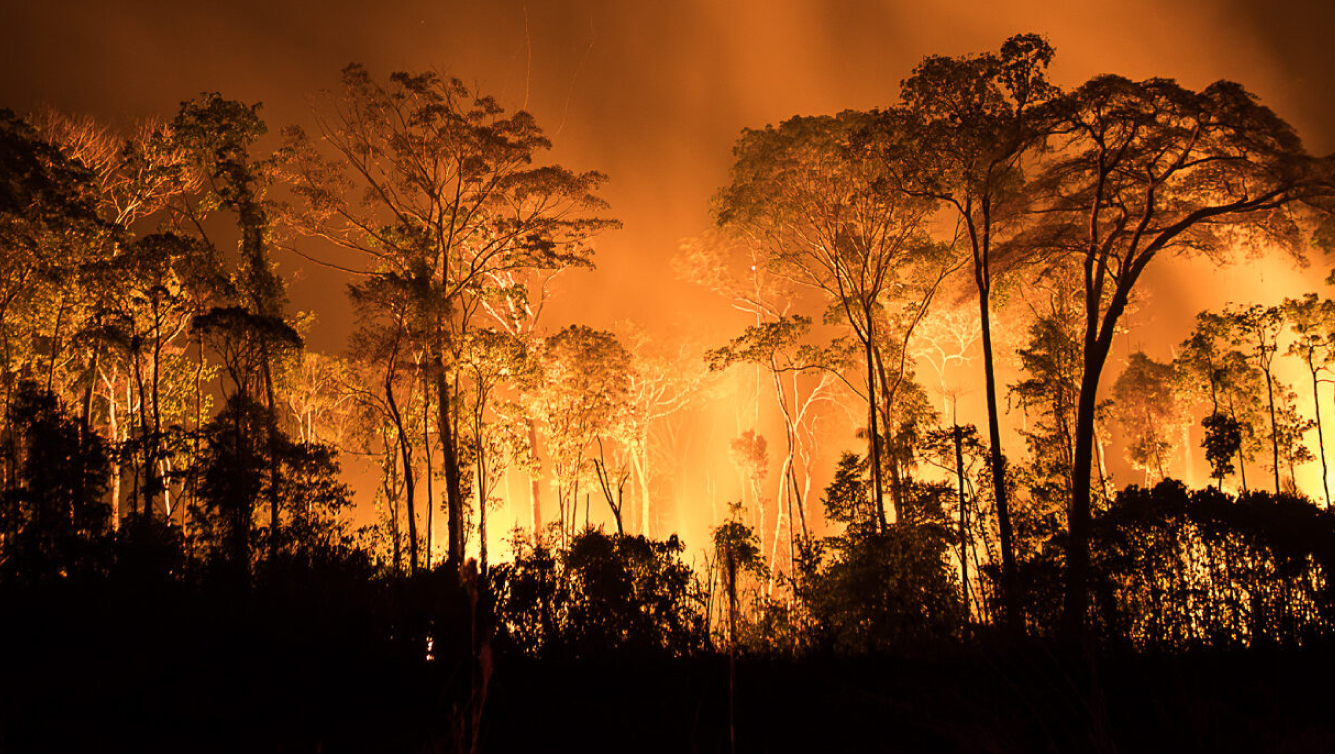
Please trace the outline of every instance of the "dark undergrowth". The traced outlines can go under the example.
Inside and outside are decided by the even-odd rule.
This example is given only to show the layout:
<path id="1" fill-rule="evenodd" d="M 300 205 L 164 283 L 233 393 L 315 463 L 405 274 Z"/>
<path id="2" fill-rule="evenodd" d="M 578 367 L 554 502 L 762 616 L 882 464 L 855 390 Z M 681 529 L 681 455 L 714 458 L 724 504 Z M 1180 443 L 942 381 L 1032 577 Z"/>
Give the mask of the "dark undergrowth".
<path id="1" fill-rule="evenodd" d="M 157 594 L 127 614 L 123 594 L 8 597 L 0 653 L 0 751 L 163 752 L 421 752 L 468 750 L 453 734 L 477 676 L 465 650 L 450 653 L 440 640 L 434 661 L 416 652 L 418 637 L 403 638 L 371 619 L 334 622 L 295 599 L 281 604 L 255 596 L 203 601 L 183 592 Z M 1123 751 L 1332 751 L 1335 747 L 1327 690 L 1335 668 L 1335 646 L 1162 655 L 1061 652 L 1040 644 L 990 649 L 976 645 L 914 656 L 738 658 L 736 673 L 736 751 L 911 751 L 950 752 Z M 728 658 L 705 652 L 684 659 L 612 652 L 580 659 L 539 659 L 500 652 L 493 662 L 477 743 L 479 752 L 600 751 L 729 752 Z"/>

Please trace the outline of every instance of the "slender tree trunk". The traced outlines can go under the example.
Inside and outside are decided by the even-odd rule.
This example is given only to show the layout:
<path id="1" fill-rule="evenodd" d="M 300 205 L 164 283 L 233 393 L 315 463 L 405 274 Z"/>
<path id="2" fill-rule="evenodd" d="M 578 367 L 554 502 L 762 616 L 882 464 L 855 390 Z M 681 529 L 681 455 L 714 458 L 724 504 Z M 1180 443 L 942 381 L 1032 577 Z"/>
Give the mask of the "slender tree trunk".
<path id="1" fill-rule="evenodd" d="M 396 441 L 402 460 L 402 474 L 404 485 L 407 519 L 409 560 L 409 572 L 411 576 L 417 573 L 419 560 L 418 555 L 418 536 L 415 515 L 415 481 L 413 467 L 412 450 L 407 438 L 408 431 L 398 407 L 393 388 L 393 370 L 392 365 L 385 382 L 386 399 L 395 427 Z"/>
<path id="2" fill-rule="evenodd" d="M 54 394 L 54 377 L 57 355 L 60 348 L 60 339 L 63 326 L 64 317 L 67 307 L 67 297 L 62 294 L 49 346 L 50 352 L 46 391 Z"/>
<path id="3" fill-rule="evenodd" d="M 164 521 L 170 525 L 172 507 L 168 487 L 167 465 L 162 448 L 162 414 L 160 405 L 161 399 L 161 366 L 162 344 L 160 315 L 158 311 L 158 303 L 155 299 L 153 308 L 154 326 L 152 356 L 152 404 L 153 432 L 151 444 L 153 450 L 151 462 L 154 467 L 154 478 L 156 483 L 150 488 L 150 501 L 153 493 L 161 493 Z"/>
<path id="4" fill-rule="evenodd" d="M 529 481 L 530 508 L 533 531 L 535 537 L 540 535 L 542 525 L 541 502 L 541 479 L 536 465 L 528 471 Z M 526 418 L 525 423 L 528 436 L 530 452 L 536 460 L 538 439 L 535 421 L 530 418 Z"/>
<path id="5" fill-rule="evenodd" d="M 1331 499 L 1328 479 L 1329 473 L 1324 441 L 1323 427 L 1320 406 L 1317 371 L 1311 370 L 1314 404 L 1314 414 L 1319 446 L 1319 454 L 1321 459 L 1323 491 L 1327 509 L 1331 508 Z"/>
<path id="6" fill-rule="evenodd" d="M 401 538 L 399 524 L 398 475 L 397 470 L 398 466 L 393 451 L 389 451 L 389 456 L 387 460 L 389 466 L 386 478 L 386 501 L 390 508 L 390 530 L 392 542 L 393 569 L 395 574 L 402 574 L 402 557 Z"/>
<path id="7" fill-rule="evenodd" d="M 153 476 L 155 467 L 155 449 L 153 439 L 149 437 L 149 422 L 147 414 L 147 401 L 140 355 L 136 347 L 132 353 L 135 380 L 139 400 L 138 409 L 140 424 L 140 438 L 142 446 L 138 455 L 141 464 L 136 474 L 136 485 L 142 478 L 142 511 L 145 519 L 151 519 L 153 512 L 153 498 L 156 486 Z"/>
<path id="8" fill-rule="evenodd" d="M 1270 422 L 1271 426 L 1275 491 L 1278 495 L 1282 490 L 1280 475 L 1279 440 L 1273 386 L 1273 380 L 1269 369 L 1265 369 L 1266 382 Z"/>
<path id="9" fill-rule="evenodd" d="M 485 576 L 487 572 L 487 539 L 486 516 L 485 471 L 480 456 L 477 464 L 478 486 L 478 511 L 480 555 L 480 573 Z"/>
<path id="10" fill-rule="evenodd" d="M 1248 487 L 1245 472 L 1245 460 L 1244 443 L 1245 439 L 1242 435 L 1243 428 L 1237 419 L 1237 414 L 1232 395 L 1230 393 L 1229 398 L 1229 413 L 1230 417 L 1239 431 L 1239 443 L 1236 455 L 1241 488 L 1245 495 L 1248 491 Z"/>
<path id="11" fill-rule="evenodd" d="M 1014 551 L 1014 537 L 1005 478 L 1005 463 L 1001 442 L 994 359 L 990 321 L 990 293 L 979 278 L 980 319 L 990 448 L 989 459 L 1000 539 L 1002 562 L 1002 585 L 1005 623 L 1011 631 L 1021 630 L 1024 624 L 1017 575 L 1018 568 Z"/>
<path id="12" fill-rule="evenodd" d="M 872 344 L 872 327 L 870 314 L 868 311 L 867 328 L 867 337 L 865 343 L 865 352 L 867 363 L 869 430 L 870 460 L 874 500 L 879 533 L 885 534 L 887 524 L 881 470 L 881 460 L 882 454 L 879 436 L 876 400 L 875 362 Z"/>
<path id="13" fill-rule="evenodd" d="M 281 476 L 279 452 L 280 438 L 276 396 L 272 370 L 272 358 L 267 341 L 263 341 L 261 348 L 261 375 L 264 383 L 267 417 L 266 432 L 269 479 L 268 499 L 270 512 L 269 556 L 272 561 L 277 559 L 281 537 L 280 518 Z"/>
<path id="14" fill-rule="evenodd" d="M 736 752 L 736 736 L 735 685 L 736 671 L 735 667 L 738 604 L 736 579 L 737 565 L 736 556 L 731 545 L 726 548 L 725 568 L 729 629 L 729 723 L 730 751 Z"/>
<path id="15" fill-rule="evenodd" d="M 435 377 L 438 409 L 438 427 L 442 448 L 442 462 L 445 468 L 448 522 L 448 546 L 447 565 L 453 573 L 462 568 L 464 561 L 464 533 L 463 518 L 464 504 L 460 488 L 460 474 L 451 415 L 451 399 L 445 373 L 442 354 L 438 352 L 434 356 Z"/>
<path id="16" fill-rule="evenodd" d="M 423 372 L 422 388 L 423 392 L 423 445 L 425 460 L 425 474 L 427 513 L 426 518 L 425 567 L 429 571 L 432 566 L 433 543 L 434 533 L 434 517 L 432 453 L 430 438 L 430 394 L 429 385 Z"/>
<path id="17" fill-rule="evenodd" d="M 776 500 L 776 517 L 771 544 L 771 552 L 769 561 L 770 567 L 770 575 L 767 587 L 767 594 L 772 592 L 777 574 L 777 559 L 783 528 L 785 524 L 785 509 L 784 502 L 787 490 L 786 467 L 780 475 L 778 494 Z M 792 528 L 790 519 L 788 525 L 790 551 L 790 569 L 791 567 L 791 548 Z"/>
<path id="18" fill-rule="evenodd" d="M 970 620 L 968 564 L 967 557 L 969 539 L 968 534 L 966 498 L 964 474 L 962 456 L 962 432 L 959 425 L 955 424 L 953 428 L 953 434 L 957 467 L 959 514 L 960 555 L 961 571 L 962 595 L 966 628 Z"/>
<path id="19" fill-rule="evenodd" d="M 115 384 L 117 375 L 113 375 L 112 381 L 108 388 L 108 428 L 109 434 L 118 449 L 123 448 L 121 433 L 118 420 L 118 398 Z M 118 457 L 113 462 L 111 472 L 111 490 L 113 517 L 117 522 L 118 529 L 121 516 L 122 466 L 122 460 Z"/>

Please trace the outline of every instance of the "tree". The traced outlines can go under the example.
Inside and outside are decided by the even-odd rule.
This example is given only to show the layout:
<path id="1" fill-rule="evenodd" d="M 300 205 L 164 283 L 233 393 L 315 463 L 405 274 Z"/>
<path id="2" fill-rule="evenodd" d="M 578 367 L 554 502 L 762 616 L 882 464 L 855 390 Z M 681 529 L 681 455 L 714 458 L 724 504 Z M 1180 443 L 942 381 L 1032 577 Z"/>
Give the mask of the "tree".
<path id="1" fill-rule="evenodd" d="M 1054 101 L 1048 109 L 1061 136 L 1058 152 L 1029 188 L 1044 218 L 1025 239 L 1027 245 L 1061 249 L 1073 254 L 1084 270 L 1083 370 L 1075 431 L 1074 480 L 1089 477 L 1099 382 L 1120 318 L 1148 265 L 1161 254 L 1203 253 L 1217 258 L 1244 243 L 1271 243 L 1294 251 L 1301 238 L 1288 209 L 1313 195 L 1315 163 L 1307 157 L 1292 129 L 1239 85 L 1221 81 L 1197 93 L 1163 78 L 1138 82 L 1107 74 Z M 1083 631 L 1088 603 L 1090 492 L 1086 485 L 1076 484 L 1068 515 L 1066 626 L 1072 635 Z"/>
<path id="2" fill-rule="evenodd" d="M 191 387 L 184 363 L 192 321 L 227 289 L 216 250 L 208 243 L 173 233 L 154 233 L 126 244 L 115 258 L 89 265 L 82 282 L 97 298 L 80 336 L 94 345 L 84 400 L 90 403 L 99 360 L 120 356 L 119 363 L 131 378 L 138 398 L 137 436 L 130 436 L 131 422 L 126 423 L 128 456 L 141 458 L 140 472 L 136 477 L 136 500 L 142 495 L 144 516 L 151 516 L 155 507 L 161 508 L 164 519 L 171 520 L 174 506 L 168 476 L 173 463 L 168 448 L 182 435 L 188 409 L 186 398 Z"/>
<path id="3" fill-rule="evenodd" d="M 545 340 L 538 355 L 540 370 L 535 375 L 539 388 L 534 395 L 534 409 L 545 425 L 549 452 L 558 493 L 558 504 L 564 536 L 572 536 L 577 527 L 576 517 L 581 479 L 586 470 L 591 446 L 622 424 L 626 418 L 631 363 L 631 356 L 612 334 L 573 324 Z"/>
<path id="4" fill-rule="evenodd" d="M 99 215 L 95 179 L 88 167 L 66 157 L 58 148 L 42 138 L 34 127 L 8 110 L 0 110 L 0 388 L 3 392 L 3 416 L 7 416 L 19 383 L 26 378 L 37 379 L 38 359 L 44 342 L 49 359 L 46 383 L 53 388 L 56 355 L 54 338 L 65 309 L 57 304 L 62 283 L 73 276 L 81 262 L 109 255 L 120 233 Z M 16 470 L 6 467 L 3 472 L 7 481 Z"/>
<path id="5" fill-rule="evenodd" d="M 671 344 L 653 339 L 640 325 L 626 321 L 617 324 L 618 337 L 632 356 L 632 367 L 628 386 L 629 412 L 626 425 L 624 450 L 629 459 L 629 475 L 638 490 L 638 509 L 631 519 L 639 534 L 651 538 L 663 523 L 653 492 L 657 485 L 679 478 L 680 474 L 665 473 L 664 466 L 680 471 L 680 461 L 672 446 L 679 436 L 678 428 L 687 420 L 686 412 L 704 400 L 704 385 L 709 376 L 707 366 L 700 360 L 698 350 L 690 343 Z"/>
<path id="6" fill-rule="evenodd" d="M 762 250 L 763 263 L 796 282 L 821 291 L 828 297 L 832 318 L 852 328 L 865 358 L 869 453 L 874 496 L 884 524 L 883 462 L 896 474 L 893 457 L 883 453 L 881 426 L 889 433 L 897 425 L 895 400 L 910 371 L 907 342 L 945 277 L 956 265 L 947 247 L 929 242 L 923 226 L 933 202 L 881 190 L 885 170 L 878 160 L 852 148 L 852 140 L 868 123 L 868 115 L 850 111 L 831 117 L 794 117 L 776 127 L 745 131 L 735 148 L 731 184 L 720 192 L 714 202 L 714 215 L 720 227 Z M 891 490 L 897 502 L 900 491 L 893 484 Z"/>
<path id="7" fill-rule="evenodd" d="M 1150 481 L 1161 481 L 1168 478 L 1167 464 L 1176 449 L 1175 427 L 1181 424 L 1181 411 L 1173 387 L 1173 367 L 1169 364 L 1156 362 L 1141 351 L 1132 354 L 1126 367 L 1114 384 L 1111 413 L 1121 424 L 1126 437 L 1125 453 L 1132 466 L 1145 471 L 1147 486 Z"/>
<path id="8" fill-rule="evenodd" d="M 731 519 L 713 530 L 713 540 L 716 566 L 720 569 L 723 589 L 727 600 L 729 675 L 729 725 L 730 749 L 735 752 L 736 748 L 735 702 L 736 658 L 738 630 L 740 579 L 748 572 L 759 578 L 767 577 L 761 546 L 753 531 L 740 521 L 741 507 L 740 503 L 731 505 Z"/>
<path id="9" fill-rule="evenodd" d="M 914 484 L 906 490 L 901 519 L 884 531 L 866 518 L 857 497 L 856 458 L 845 453 L 833 484 L 826 491 L 825 502 L 830 519 L 846 518 L 850 523 L 842 534 L 822 539 L 815 549 L 799 595 L 812 614 L 817 631 L 813 639 L 841 653 L 862 654 L 894 648 L 902 652 L 948 637 L 960 625 L 961 603 L 947 557 L 951 536 L 942 501 L 953 494 L 949 484 Z"/>
<path id="10" fill-rule="evenodd" d="M 233 572 L 248 573 L 257 539 L 268 546 L 268 563 L 273 568 L 284 553 L 305 563 L 343 547 L 345 535 L 341 514 L 350 504 L 351 491 L 338 478 L 339 469 L 331 447 L 315 443 L 295 443 L 278 433 L 278 444 L 257 443 L 251 438 L 268 437 L 272 430 L 264 425 L 276 421 L 266 406 L 249 393 L 234 393 L 204 429 L 205 445 L 201 459 L 200 506 L 195 515 L 203 543 Z M 256 502 L 262 500 L 277 501 L 283 516 L 279 527 L 257 527 Z M 274 537 L 282 537 L 278 546 L 272 543 Z M 277 475 L 270 470 L 276 465 L 281 469 Z M 267 455 L 276 450 L 276 460 Z M 277 481 L 279 489 L 268 488 Z"/>
<path id="11" fill-rule="evenodd" d="M 349 286 L 349 294 L 362 324 L 353 336 L 351 344 L 369 384 L 353 388 L 365 408 L 375 415 L 368 423 L 373 432 L 380 432 L 386 422 L 394 430 L 392 445 L 401 460 L 386 464 L 386 471 L 402 479 L 406 510 L 409 562 L 409 574 L 416 574 L 419 566 L 419 537 L 417 528 L 415 438 L 417 434 L 408 413 L 417 381 L 404 367 L 410 358 L 418 322 L 414 311 L 419 293 L 405 286 L 403 279 L 377 275 Z M 391 529 L 397 533 L 398 514 L 391 513 Z M 397 568 L 398 535 L 394 535 Z M 424 401 L 427 390 L 423 382 Z"/>
<path id="12" fill-rule="evenodd" d="M 515 400 L 504 400 L 495 394 L 498 387 L 506 381 L 518 383 L 530 377 L 526 372 L 535 366 L 523 340 L 504 331 L 481 327 L 466 334 L 461 362 L 462 371 L 471 377 L 472 391 L 462 396 L 462 404 L 467 411 L 470 450 L 473 461 L 473 482 L 476 489 L 480 559 L 483 575 L 487 573 L 487 508 L 500 501 L 492 495 L 506 469 L 532 459 L 534 450 L 528 444 L 530 437 L 522 417 L 522 410 Z M 617 513 L 618 533 L 621 533 L 619 509 Z"/>
<path id="13" fill-rule="evenodd" d="M 1284 308 L 1253 305 L 1248 307 L 1226 307 L 1221 317 L 1231 343 L 1253 360 L 1253 367 L 1264 377 L 1269 421 L 1275 490 L 1276 494 L 1284 491 L 1281 479 L 1281 455 L 1289 462 L 1291 483 L 1293 462 L 1300 458 L 1306 459 L 1310 456 L 1301 445 L 1301 435 L 1310 426 L 1298 418 L 1291 407 L 1292 392 L 1275 377 L 1275 358 L 1280 355 L 1279 340 L 1286 326 Z"/>
<path id="14" fill-rule="evenodd" d="M 995 371 L 991 311 L 995 281 L 1014 261 L 996 258 L 994 240 L 1013 224 L 1024 159 L 1046 139 L 1044 117 L 1036 117 L 1036 108 L 1058 93 L 1044 76 L 1055 52 L 1043 38 L 1030 34 L 1012 36 L 996 53 L 959 57 L 928 56 L 900 86 L 904 106 L 876 114 L 877 121 L 868 135 L 868 146 L 882 155 L 895 190 L 941 202 L 955 211 L 971 253 L 973 280 L 977 291 L 983 355 L 984 386 L 988 415 L 993 490 L 1000 531 L 1006 619 L 1013 628 L 1022 625 L 1015 576 L 1016 566 L 1009 501 L 1006 494 Z"/>
<path id="15" fill-rule="evenodd" d="M 1205 433 L 1202 443 L 1214 475 L 1221 487 L 1225 476 L 1237 470 L 1243 492 L 1247 490 L 1246 463 L 1258 448 L 1260 417 L 1261 374 L 1242 352 L 1231 344 L 1228 321 L 1219 313 L 1203 312 L 1198 314 L 1192 334 L 1179 348 L 1174 364 L 1182 394 L 1209 397 L 1209 412 L 1202 422 Z"/>
<path id="16" fill-rule="evenodd" d="M 774 533 L 771 542 L 770 571 L 776 571 L 780 529 L 787 521 L 790 565 L 795 564 L 795 551 L 798 535 L 792 523 L 796 512 L 802 538 L 808 537 L 806 501 L 810 479 L 809 470 L 803 467 L 805 486 L 800 490 L 797 469 L 799 456 L 805 457 L 811 442 L 806 436 L 807 425 L 814 407 L 828 395 L 835 379 L 834 372 L 840 359 L 834 348 L 823 348 L 800 344 L 811 328 L 811 319 L 800 315 L 793 315 L 747 327 L 743 333 L 723 347 L 707 352 L 706 357 L 711 370 L 722 370 L 733 364 L 750 362 L 762 366 L 770 375 L 785 431 L 785 455 L 780 468 Z M 799 379 L 803 376 L 814 376 L 818 381 L 803 390 Z"/>
<path id="17" fill-rule="evenodd" d="M 334 153 L 326 156 L 300 128 L 287 132 L 293 153 L 292 180 L 303 207 L 288 213 L 296 231 L 325 239 L 366 256 L 365 274 L 397 280 L 414 295 L 415 315 L 434 383 L 438 436 L 443 456 L 449 524 L 449 562 L 456 571 L 464 562 L 464 510 L 454 392 L 447 368 L 470 325 L 465 299 L 493 281 L 496 273 L 591 265 L 591 236 L 617 224 L 598 215 L 605 205 L 594 193 L 604 177 L 597 172 L 575 173 L 556 166 L 533 166 L 534 159 L 551 146 L 528 112 L 506 113 L 493 99 L 472 92 L 463 82 L 433 74 L 394 73 L 386 86 L 373 80 L 366 70 L 353 64 L 344 70 L 342 97 L 330 100 L 317 116 L 321 143 Z"/>
<path id="18" fill-rule="evenodd" d="M 277 176 L 278 155 L 254 160 L 252 153 L 256 141 L 268 131 L 259 114 L 260 107 L 226 99 L 217 93 L 207 93 L 184 104 L 171 124 L 171 136 L 191 156 L 208 192 L 203 207 L 222 206 L 235 215 L 239 237 L 240 264 L 235 276 L 235 290 L 245 316 L 219 319 L 215 321 L 248 322 L 240 332 L 257 339 L 255 344 L 257 359 L 253 360 L 256 393 L 261 395 L 270 418 L 258 425 L 266 430 L 269 511 L 269 552 L 271 559 L 278 555 L 280 544 L 280 447 L 285 439 L 280 437 L 276 373 L 283 351 L 302 344 L 282 315 L 286 296 L 284 286 L 275 271 L 271 257 L 274 241 L 273 218 L 265 196 Z M 204 233 L 201 217 L 191 217 L 199 232 Z M 236 382 L 239 388 L 250 380 Z"/>
<path id="19" fill-rule="evenodd" d="M 20 382 L 7 418 L 12 439 L 6 444 L 4 463 L 15 470 L 0 493 L 0 575 L 30 583 L 76 575 L 93 575 L 109 564 L 102 551 L 110 524 L 108 507 L 102 500 L 106 482 L 107 453 L 101 439 L 63 411 L 55 395 L 31 381 Z"/>
<path id="20" fill-rule="evenodd" d="M 92 427 L 97 396 L 106 403 L 108 439 L 120 456 L 145 458 L 143 480 L 148 499 L 161 487 L 164 515 L 170 520 L 174 506 L 166 479 L 177 474 L 175 453 L 164 452 L 168 446 L 182 447 L 183 414 L 177 412 L 164 435 L 162 403 L 178 408 L 184 392 L 186 334 L 189 315 L 201 310 L 223 287 L 213 247 L 186 234 L 180 213 L 204 183 L 188 146 L 178 139 L 171 125 L 149 120 L 137 124 L 127 137 L 87 117 L 71 117 L 48 111 L 36 119 L 42 133 L 68 159 L 85 166 L 90 176 L 90 197 L 100 220 L 115 229 L 113 249 L 79 259 L 68 257 L 57 300 L 48 383 L 54 383 L 57 350 L 66 351 L 69 387 L 82 390 L 82 420 Z M 111 474 L 113 526 L 120 520 L 121 460 L 116 460 Z M 157 215 L 159 231 L 135 238 L 134 225 Z M 141 408 L 136 438 L 130 438 L 135 403 Z M 123 397 L 126 422 L 120 422 L 118 402 Z M 118 389 L 123 367 L 127 373 L 124 390 Z M 154 421 L 145 421 L 145 407 Z M 206 399 L 196 392 L 197 405 Z"/>
<path id="21" fill-rule="evenodd" d="M 1335 358 L 1335 301 L 1319 298 L 1316 294 L 1310 293 L 1299 299 L 1286 299 L 1283 304 L 1287 320 L 1296 337 L 1289 347 L 1287 353 L 1301 359 L 1310 376 L 1313 402 L 1313 411 L 1318 441 L 1318 453 L 1322 466 L 1322 489 L 1327 509 L 1331 506 L 1328 463 L 1326 456 L 1319 386 L 1321 381 L 1320 374 L 1328 370 Z"/>

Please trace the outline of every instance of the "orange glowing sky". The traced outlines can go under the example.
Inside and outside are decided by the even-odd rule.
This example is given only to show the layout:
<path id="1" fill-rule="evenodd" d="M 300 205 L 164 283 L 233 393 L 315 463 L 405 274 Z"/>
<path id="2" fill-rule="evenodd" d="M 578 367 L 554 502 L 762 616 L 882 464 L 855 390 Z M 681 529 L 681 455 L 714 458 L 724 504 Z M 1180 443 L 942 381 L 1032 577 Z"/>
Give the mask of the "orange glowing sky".
<path id="1" fill-rule="evenodd" d="M 679 241 L 708 225 L 707 199 L 725 180 L 737 132 L 789 117 L 888 104 L 912 66 L 926 54 L 964 54 L 993 48 L 1014 32 L 1046 33 L 1058 52 L 1053 76 L 1068 87 L 1100 72 L 1173 77 L 1195 88 L 1222 77 L 1241 81 L 1297 126 L 1314 152 L 1335 150 L 1335 99 L 1328 95 L 1335 64 L 1335 5 L 1319 0 L 1223 0 L 1084 2 L 939 0 L 927 2 L 833 0 L 828 2 L 683 0 L 679 2 L 391 0 L 375 4 L 302 0 L 234 0 L 222 3 L 183 3 L 172 0 L 8 0 L 0 10 L 0 46 L 7 58 L 0 74 L 0 104 L 22 112 L 44 105 L 121 121 L 173 113 L 178 102 L 207 89 L 263 105 L 272 128 L 307 120 L 307 96 L 337 83 L 338 70 L 354 60 L 383 75 L 391 70 L 435 68 L 466 79 L 512 108 L 528 106 L 554 139 L 556 159 L 573 167 L 601 169 L 613 178 L 605 193 L 625 228 L 601 240 L 598 272 L 570 277 L 556 317 L 602 325 L 629 318 L 653 327 L 685 323 L 674 311 L 718 312 L 725 308 L 673 278 L 667 264 Z M 340 282 L 321 270 L 304 271 L 316 284 L 293 291 L 298 307 Z M 342 346 L 341 323 L 329 322 L 318 343 L 333 350 Z"/>

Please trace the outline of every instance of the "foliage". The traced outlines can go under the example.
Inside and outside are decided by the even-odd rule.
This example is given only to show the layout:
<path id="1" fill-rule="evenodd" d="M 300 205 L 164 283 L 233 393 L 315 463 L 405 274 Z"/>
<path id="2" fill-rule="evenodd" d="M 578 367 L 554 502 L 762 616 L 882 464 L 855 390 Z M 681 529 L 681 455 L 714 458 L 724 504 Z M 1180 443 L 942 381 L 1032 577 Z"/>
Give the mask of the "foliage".
<path id="1" fill-rule="evenodd" d="M 79 421 L 67 415 L 54 395 L 29 382 L 22 382 L 7 416 L 10 434 L 4 441 L 2 461 L 9 471 L 5 487 L 0 494 L 0 530 L 4 534 L 0 551 L 0 578 L 34 583 L 78 575 L 94 576 L 107 566 L 109 509 L 102 499 L 106 484 L 108 457 L 103 441 Z"/>
<path id="2" fill-rule="evenodd" d="M 1133 467 L 1145 470 L 1147 475 L 1159 480 L 1167 478 L 1171 458 L 1178 448 L 1177 431 L 1180 427 L 1182 411 L 1174 391 L 1174 370 L 1170 364 L 1156 362 L 1142 352 L 1132 353 L 1128 365 L 1112 386 L 1113 401 L 1110 413 L 1121 424 L 1126 435 L 1125 452 Z"/>
<path id="3" fill-rule="evenodd" d="M 700 650 L 703 640 L 703 618 L 690 569 L 679 560 L 685 546 L 675 536 L 660 542 L 640 536 L 610 535 L 591 528 L 576 535 L 568 550 L 554 550 L 542 541 L 531 541 L 516 533 L 516 560 L 493 569 L 501 643 L 522 652 L 550 657 L 596 657 L 611 652 L 680 656 Z"/>
<path id="4" fill-rule="evenodd" d="M 1096 580 L 1095 614 L 1106 641 L 1126 642 L 1138 648 L 1181 650 L 1202 646 L 1302 645 L 1328 633 L 1335 600 L 1330 581 L 1335 561 L 1335 518 L 1300 496 L 1255 492 L 1233 497 L 1212 488 L 1190 492 L 1179 482 L 1165 481 L 1151 490 L 1131 487 L 1121 493 L 1112 507 L 1096 519 L 1093 531 Z"/>

